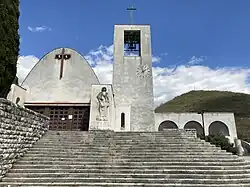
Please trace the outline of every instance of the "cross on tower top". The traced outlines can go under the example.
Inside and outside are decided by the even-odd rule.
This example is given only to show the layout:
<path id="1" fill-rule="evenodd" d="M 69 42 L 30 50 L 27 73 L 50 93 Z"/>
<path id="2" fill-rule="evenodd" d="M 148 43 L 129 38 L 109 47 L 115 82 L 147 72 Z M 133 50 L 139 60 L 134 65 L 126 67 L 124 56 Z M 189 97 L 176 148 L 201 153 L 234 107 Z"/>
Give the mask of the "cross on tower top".
<path id="1" fill-rule="evenodd" d="M 138 10 L 134 7 L 133 6 L 132 4 L 131 6 L 127 8 L 127 11 L 130 11 L 130 21 L 132 25 L 133 23 L 133 11 L 134 11 Z"/>

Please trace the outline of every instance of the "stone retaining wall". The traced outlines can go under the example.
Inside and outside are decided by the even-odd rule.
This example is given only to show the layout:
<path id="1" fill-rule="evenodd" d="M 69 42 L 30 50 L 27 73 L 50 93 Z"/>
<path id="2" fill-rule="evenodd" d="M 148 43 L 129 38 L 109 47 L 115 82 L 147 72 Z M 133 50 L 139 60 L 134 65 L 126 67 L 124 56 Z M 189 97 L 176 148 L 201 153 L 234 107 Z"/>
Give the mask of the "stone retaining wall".
<path id="1" fill-rule="evenodd" d="M 21 156 L 23 156 L 26 151 L 38 140 L 45 134 L 49 127 L 49 118 L 45 116 L 25 108 L 18 106 L 11 102 L 5 99 L 0 98 L 0 180 L 7 172 L 12 166 L 15 161 Z"/>
<path id="2" fill-rule="evenodd" d="M 195 129 L 163 129 L 163 132 L 167 134 L 175 133 L 179 133 L 178 134 L 183 136 L 187 138 L 197 138 L 197 133 Z"/>

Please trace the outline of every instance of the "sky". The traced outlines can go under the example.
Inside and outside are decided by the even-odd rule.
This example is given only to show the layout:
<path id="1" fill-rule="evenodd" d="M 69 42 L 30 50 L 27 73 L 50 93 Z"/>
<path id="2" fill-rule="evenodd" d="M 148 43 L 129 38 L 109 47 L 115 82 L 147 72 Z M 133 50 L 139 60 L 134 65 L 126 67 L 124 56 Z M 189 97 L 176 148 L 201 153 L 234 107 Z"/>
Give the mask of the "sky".
<path id="1" fill-rule="evenodd" d="M 138 9 L 133 14 L 133 24 L 150 24 L 152 37 L 153 74 L 155 105 L 163 103 L 179 95 L 192 90 L 219 90 L 250 93 L 250 0 L 202 0 L 132 0 L 73 0 L 69 1 L 63 0 L 21 0 L 20 7 L 19 31 L 20 37 L 20 55 L 18 61 L 18 76 L 21 82 L 36 62 L 47 53 L 58 47 L 70 47 L 83 54 L 93 68 L 102 83 L 111 83 L 112 77 L 113 51 L 113 34 L 114 24 L 130 24 L 129 12 L 125 9 L 132 5 Z"/>

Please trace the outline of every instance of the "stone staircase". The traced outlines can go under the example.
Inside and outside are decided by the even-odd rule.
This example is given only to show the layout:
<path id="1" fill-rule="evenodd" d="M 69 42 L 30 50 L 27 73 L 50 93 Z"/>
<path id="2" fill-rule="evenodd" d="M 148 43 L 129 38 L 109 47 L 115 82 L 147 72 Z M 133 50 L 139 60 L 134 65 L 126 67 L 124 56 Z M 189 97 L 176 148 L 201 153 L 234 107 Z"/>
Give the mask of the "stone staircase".
<path id="1" fill-rule="evenodd" d="M 160 132 L 122 132 L 100 131 L 85 132 L 73 131 L 50 131 L 40 140 L 19 160 L 5 177 L 0 181 L 0 186 L 82 186 L 86 187 L 91 186 L 99 187 L 104 186 L 122 187 L 133 186 L 142 186 L 144 187 L 155 186 L 210 187 L 217 186 L 219 187 L 250 186 L 250 164 L 239 158 L 197 138 L 193 138 L 178 131 Z"/>

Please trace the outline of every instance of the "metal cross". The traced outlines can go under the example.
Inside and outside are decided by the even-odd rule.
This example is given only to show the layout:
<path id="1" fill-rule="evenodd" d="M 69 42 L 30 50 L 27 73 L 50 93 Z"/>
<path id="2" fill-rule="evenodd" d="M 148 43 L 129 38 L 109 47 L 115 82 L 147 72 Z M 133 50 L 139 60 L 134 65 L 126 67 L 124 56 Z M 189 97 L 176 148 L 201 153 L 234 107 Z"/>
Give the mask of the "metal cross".
<path id="1" fill-rule="evenodd" d="M 60 74 L 59 79 L 61 79 L 63 75 L 63 70 L 64 60 L 68 60 L 71 56 L 70 54 L 65 54 L 65 50 L 63 47 L 61 54 L 56 54 L 55 59 L 61 60 L 60 70 Z"/>
<path id="2" fill-rule="evenodd" d="M 133 11 L 134 11 L 138 10 L 134 7 L 133 6 L 132 4 L 131 6 L 127 8 L 127 11 L 130 11 L 130 21 L 132 25 L 133 23 Z"/>

